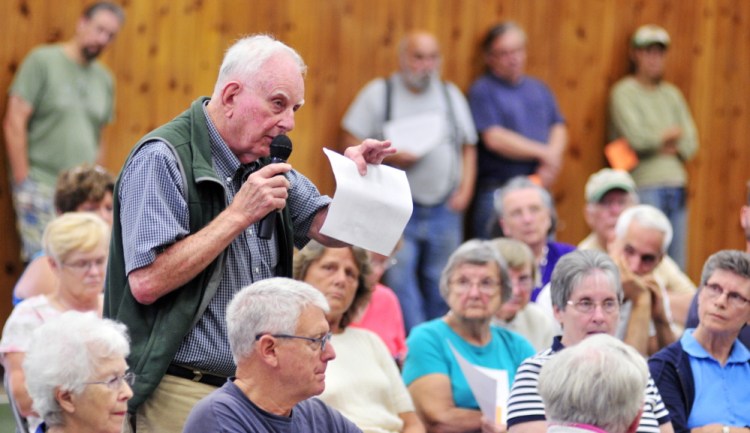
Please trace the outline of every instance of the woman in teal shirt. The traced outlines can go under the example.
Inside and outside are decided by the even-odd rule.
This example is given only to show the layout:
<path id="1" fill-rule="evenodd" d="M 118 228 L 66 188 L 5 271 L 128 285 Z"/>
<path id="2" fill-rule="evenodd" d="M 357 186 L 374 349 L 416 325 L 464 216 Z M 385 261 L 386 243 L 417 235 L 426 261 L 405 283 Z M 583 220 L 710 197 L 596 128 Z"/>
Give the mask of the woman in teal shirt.
<path id="1" fill-rule="evenodd" d="M 508 371 L 509 386 L 521 361 L 534 354 L 534 349 L 524 337 L 491 324 L 492 317 L 502 304 L 502 300 L 509 298 L 511 288 L 507 267 L 492 246 L 486 241 L 472 240 L 463 244 L 453 253 L 441 275 L 440 290 L 450 309 L 444 317 L 421 324 L 412 330 L 407 340 L 408 352 L 403 371 L 403 376 L 417 408 L 429 430 L 445 430 L 466 432 L 479 431 L 504 431 L 504 426 L 491 425 L 483 419 L 477 403 L 452 351 L 451 346 L 464 358 L 474 365 Z"/>

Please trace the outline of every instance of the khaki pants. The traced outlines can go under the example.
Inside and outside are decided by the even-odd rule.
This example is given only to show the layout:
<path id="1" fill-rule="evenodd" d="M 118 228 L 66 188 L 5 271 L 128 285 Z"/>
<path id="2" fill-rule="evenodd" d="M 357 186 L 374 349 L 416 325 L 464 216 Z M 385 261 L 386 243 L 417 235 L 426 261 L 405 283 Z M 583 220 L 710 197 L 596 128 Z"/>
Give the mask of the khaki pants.
<path id="1" fill-rule="evenodd" d="M 181 433 L 188 415 L 196 403 L 217 388 L 213 386 L 170 375 L 165 375 L 154 392 L 137 410 L 135 418 L 136 433 Z M 130 425 L 129 418 L 123 427 L 123 433 L 134 433 Z"/>

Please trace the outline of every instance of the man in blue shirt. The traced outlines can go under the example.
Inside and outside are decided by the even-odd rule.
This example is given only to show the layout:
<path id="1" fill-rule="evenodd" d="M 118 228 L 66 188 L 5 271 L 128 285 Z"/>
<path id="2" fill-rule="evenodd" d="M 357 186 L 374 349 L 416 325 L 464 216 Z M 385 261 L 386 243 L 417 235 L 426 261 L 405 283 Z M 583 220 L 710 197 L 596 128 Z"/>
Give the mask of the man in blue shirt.
<path id="1" fill-rule="evenodd" d="M 526 53 L 526 34 L 515 22 L 504 22 L 492 28 L 488 33 L 482 46 L 487 70 L 471 87 L 468 98 L 475 124 L 479 133 L 477 179 L 473 224 L 475 237 L 489 238 L 488 226 L 492 213 L 492 195 L 495 189 L 502 186 L 512 177 L 533 175 L 546 188 L 553 184 L 561 168 L 563 154 L 568 138 L 567 130 L 553 94 L 545 84 L 535 78 L 525 75 Z"/>

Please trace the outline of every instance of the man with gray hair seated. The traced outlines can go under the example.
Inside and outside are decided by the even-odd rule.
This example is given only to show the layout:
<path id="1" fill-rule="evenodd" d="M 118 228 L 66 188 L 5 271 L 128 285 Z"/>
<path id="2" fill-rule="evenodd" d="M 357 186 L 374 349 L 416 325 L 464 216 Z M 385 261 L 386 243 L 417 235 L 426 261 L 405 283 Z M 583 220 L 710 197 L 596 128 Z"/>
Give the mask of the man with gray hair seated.
<path id="1" fill-rule="evenodd" d="M 204 398 L 193 408 L 186 422 L 184 433 L 239 432 L 361 432 L 354 424 L 319 400 L 309 398 L 324 392 L 326 365 L 336 356 L 330 341 L 332 335 L 325 315 L 329 309 L 327 301 L 321 292 L 304 282 L 278 277 L 260 281 L 241 289 L 229 304 L 226 317 L 230 348 L 237 367 L 236 376 L 231 378 L 221 387 Z"/>
<path id="2" fill-rule="evenodd" d="M 545 364 L 539 378 L 539 392 L 544 402 L 549 421 L 547 433 L 585 433 L 590 432 L 605 433 L 632 433 L 637 430 L 643 407 L 643 395 L 649 376 L 645 360 L 637 351 L 612 336 L 600 334 L 588 338 L 579 344 L 563 352 Z"/>
<path id="3" fill-rule="evenodd" d="M 607 252 L 609 247 L 615 240 L 615 228 L 617 220 L 622 213 L 627 209 L 638 204 L 639 200 L 636 190 L 635 182 L 627 171 L 608 168 L 603 168 L 590 176 L 585 186 L 584 196 L 586 203 L 584 210 L 584 217 L 592 232 L 578 244 L 578 249 L 594 249 Z M 685 323 L 688 305 L 696 290 L 696 286 L 674 261 L 671 257 L 665 255 L 653 272 L 656 278 L 662 280 L 669 296 L 669 300 L 673 320 L 681 326 Z"/>
<path id="4" fill-rule="evenodd" d="M 608 253 L 619 267 L 625 297 L 621 312 L 617 335 L 646 357 L 664 347 L 676 341 L 676 333 L 673 329 L 669 300 L 664 283 L 654 272 L 665 256 L 672 238 L 672 227 L 667 217 L 658 209 L 649 205 L 638 205 L 625 210 L 619 217 L 615 227 L 615 240 Z"/>

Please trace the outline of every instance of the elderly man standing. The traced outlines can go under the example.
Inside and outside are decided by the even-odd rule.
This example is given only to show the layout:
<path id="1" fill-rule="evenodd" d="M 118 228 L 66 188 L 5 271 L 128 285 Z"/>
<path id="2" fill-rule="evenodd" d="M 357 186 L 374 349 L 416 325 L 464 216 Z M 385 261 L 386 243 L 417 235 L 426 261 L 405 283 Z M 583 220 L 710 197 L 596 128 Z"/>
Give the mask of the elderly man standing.
<path id="1" fill-rule="evenodd" d="M 530 247 L 534 255 L 539 277 L 535 283 L 531 296 L 532 302 L 536 299 L 543 286 L 549 282 L 554 268 L 558 260 L 564 255 L 574 250 L 574 246 L 562 242 L 550 241 L 549 236 L 554 231 L 553 222 L 556 217 L 551 195 L 547 190 L 525 177 L 517 177 L 512 179 L 502 188 L 497 193 L 495 199 L 495 208 L 503 235 L 523 242 Z"/>
<path id="2" fill-rule="evenodd" d="M 593 334 L 615 335 L 620 313 L 620 307 L 623 297 L 617 266 L 606 254 L 598 251 L 585 251 L 577 250 L 561 258 L 553 273 L 551 284 L 552 301 L 555 317 L 562 327 L 562 335 L 555 338 L 550 348 L 528 359 L 518 368 L 508 401 L 508 433 L 542 433 L 546 431 L 548 416 L 545 403 L 540 396 L 538 386 L 540 372 L 548 361 L 567 349 L 580 343 Z M 661 396 L 653 380 L 649 379 L 648 384 L 641 396 L 644 400 L 643 414 L 636 430 L 641 433 L 672 433 L 673 429 Z M 569 400 L 560 403 L 570 404 Z"/>
<path id="3" fill-rule="evenodd" d="M 584 211 L 585 219 L 592 231 L 587 237 L 578 244 L 578 249 L 594 249 L 606 252 L 615 241 L 615 227 L 617 220 L 623 211 L 637 204 L 638 200 L 635 183 L 630 175 L 626 171 L 604 168 L 590 176 L 585 187 L 585 197 L 586 203 Z M 657 279 L 662 281 L 669 297 L 670 310 L 675 323 L 683 326 L 686 320 L 687 307 L 696 290 L 694 283 L 689 278 L 669 256 L 664 256 L 653 272 Z"/>
<path id="4" fill-rule="evenodd" d="M 563 352 L 546 363 L 539 377 L 539 392 L 544 402 L 549 420 L 548 433 L 633 433 L 637 431 L 643 405 L 643 395 L 649 376 L 645 360 L 631 347 L 611 336 L 601 334 L 592 336 L 575 346 Z"/>
<path id="5" fill-rule="evenodd" d="M 269 163 L 270 144 L 274 138 L 293 129 L 295 112 L 304 104 L 304 61 L 292 48 L 268 36 L 256 35 L 240 39 L 226 52 L 212 98 L 200 97 L 182 115 L 143 137 L 128 157 L 115 189 L 115 213 L 106 288 L 105 314 L 126 323 L 132 335 L 132 351 L 128 361 L 139 378 L 128 406 L 138 432 L 179 432 L 192 405 L 220 385 L 236 370 L 227 342 L 226 306 L 237 291 L 250 283 L 275 276 L 290 276 L 293 247 L 302 248 L 311 237 L 329 245 L 340 245 L 320 233 L 330 199 L 320 195 L 314 185 L 287 163 Z M 392 151 L 388 142 L 368 140 L 345 151 L 364 174 L 367 162 L 378 163 Z M 275 219 L 275 230 L 265 236 L 259 229 L 266 214 Z"/>
<path id="6" fill-rule="evenodd" d="M 396 292 L 402 307 L 407 331 L 417 324 L 443 315 L 448 309 L 439 292 L 439 276 L 448 258 L 462 240 L 463 213 L 472 198 L 476 172 L 476 146 L 477 136 L 467 102 L 459 89 L 454 84 L 440 80 L 441 55 L 437 39 L 431 34 L 417 30 L 405 36 L 399 45 L 399 58 L 400 70 L 389 77 L 373 80 L 361 90 L 343 118 L 342 125 L 346 143 L 351 145 L 366 137 L 383 137 L 385 129 L 398 123 L 410 131 L 410 135 L 421 137 L 432 142 L 426 153 L 415 154 L 408 144 L 386 159 L 386 163 L 405 170 L 414 202 L 413 214 L 405 229 L 403 246 L 396 254 L 396 263 L 385 275 L 385 283 Z M 416 120 L 431 116 L 429 125 Z M 436 129 L 440 132 L 437 136 L 429 131 Z"/>
<path id="7" fill-rule="evenodd" d="M 676 234 L 668 252 L 681 268 L 685 267 L 687 222 L 686 195 L 687 173 L 683 164 L 693 157 L 698 148 L 698 136 L 689 108 L 681 92 L 673 85 L 663 80 L 667 50 L 670 44 L 669 34 L 663 28 L 653 25 L 645 25 L 637 29 L 632 38 L 630 57 L 635 67 L 634 73 L 617 82 L 610 93 L 610 139 L 624 137 L 638 156 L 639 161 L 632 174 L 639 189 L 638 193 L 642 202 L 657 207 L 667 215 Z"/>
<path id="8" fill-rule="evenodd" d="M 85 9 L 77 24 L 74 36 L 65 43 L 36 47 L 24 60 L 15 76 L 10 88 L 3 129 L 13 184 L 13 195 L 17 224 L 22 243 L 22 258 L 27 261 L 41 249 L 41 238 L 44 227 L 55 215 L 53 197 L 56 179 L 60 173 L 84 162 L 93 163 L 100 158 L 101 129 L 112 120 L 114 108 L 114 80 L 110 72 L 96 59 L 114 39 L 124 21 L 124 12 L 120 6 L 109 2 L 98 2 Z"/>
<path id="9" fill-rule="evenodd" d="M 255 432 L 316 432 L 335 433 L 361 432 L 353 423 L 318 399 L 311 399 L 325 390 L 325 373 L 328 362 L 336 357 L 330 340 L 332 335 L 326 317 L 329 307 L 322 293 L 306 283 L 285 278 L 271 278 L 253 284 L 241 290 L 228 305 L 226 318 L 231 352 L 237 367 L 236 375 L 228 380 L 224 385 L 199 402 L 191 412 L 184 429 L 184 433 Z"/>
<path id="10" fill-rule="evenodd" d="M 487 72 L 475 81 L 469 92 L 469 102 L 479 134 L 477 188 L 473 220 L 475 237 L 489 238 L 487 228 L 492 218 L 493 192 L 515 176 L 536 175 L 546 188 L 553 184 L 561 168 L 564 150 L 568 139 L 567 130 L 553 94 L 545 84 L 535 78 L 525 75 L 526 57 L 526 34 L 515 22 L 504 22 L 492 28 L 488 33 L 482 45 Z"/>
<path id="11" fill-rule="evenodd" d="M 609 251 L 610 255 L 618 265 L 621 275 L 625 299 L 622 311 L 618 336 L 638 350 L 644 356 L 650 355 L 676 340 L 676 334 L 672 327 L 672 321 L 667 293 L 663 281 L 653 272 L 663 259 L 672 238 L 672 229 L 668 219 L 661 211 L 651 205 L 637 205 L 626 210 L 619 216 L 615 229 L 615 240 Z"/>

